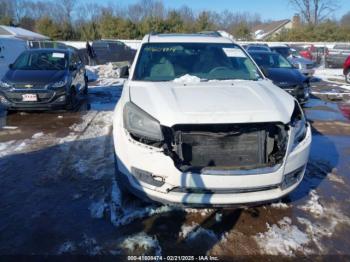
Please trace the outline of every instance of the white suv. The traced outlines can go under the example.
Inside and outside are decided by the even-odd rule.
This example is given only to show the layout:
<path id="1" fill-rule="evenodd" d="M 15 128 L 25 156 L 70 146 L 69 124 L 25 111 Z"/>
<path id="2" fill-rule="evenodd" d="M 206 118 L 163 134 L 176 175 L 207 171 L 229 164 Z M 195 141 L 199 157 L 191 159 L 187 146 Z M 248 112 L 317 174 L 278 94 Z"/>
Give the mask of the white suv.
<path id="1" fill-rule="evenodd" d="M 249 55 L 238 45 L 227 38 L 215 35 L 195 34 L 184 35 L 164 34 L 145 36 L 130 69 L 130 74 L 115 110 L 113 122 L 113 131 L 117 168 L 117 176 L 122 186 L 144 199 L 174 204 L 198 206 L 220 206 L 257 203 L 276 200 L 294 190 L 302 180 L 308 159 L 311 140 L 310 128 L 298 103 L 293 97 L 267 80 Z"/>

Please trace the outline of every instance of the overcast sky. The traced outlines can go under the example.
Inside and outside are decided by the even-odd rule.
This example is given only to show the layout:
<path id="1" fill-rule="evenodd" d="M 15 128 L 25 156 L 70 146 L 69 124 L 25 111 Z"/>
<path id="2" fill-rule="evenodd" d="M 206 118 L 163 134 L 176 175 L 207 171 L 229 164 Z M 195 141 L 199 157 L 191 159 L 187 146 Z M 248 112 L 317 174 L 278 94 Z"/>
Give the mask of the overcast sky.
<path id="1" fill-rule="evenodd" d="M 256 13 L 259 13 L 264 20 L 272 19 L 273 20 L 291 18 L 295 12 L 288 0 L 162 0 L 166 7 L 173 7 L 175 8 L 180 7 L 183 5 L 187 5 L 196 11 L 204 10 L 204 9 L 216 11 L 221 11 L 227 9 L 233 11 Z M 338 19 L 347 12 L 350 11 L 350 0 L 337 0 L 340 8 L 335 12 L 333 16 Z M 128 4 L 138 2 L 138 0 L 119 0 L 115 1 L 107 0 L 80 0 L 80 2 L 88 1 L 92 2 L 101 3 L 106 3 L 110 2 L 119 3 L 124 6 L 127 6 Z"/>

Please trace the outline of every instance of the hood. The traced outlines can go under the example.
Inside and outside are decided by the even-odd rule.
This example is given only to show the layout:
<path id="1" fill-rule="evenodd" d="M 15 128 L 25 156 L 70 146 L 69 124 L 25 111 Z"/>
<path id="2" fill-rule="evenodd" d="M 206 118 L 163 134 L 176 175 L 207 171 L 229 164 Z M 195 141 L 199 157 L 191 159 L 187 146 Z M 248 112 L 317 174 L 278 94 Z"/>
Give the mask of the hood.
<path id="1" fill-rule="evenodd" d="M 128 83 L 128 87 L 130 92 L 130 100 L 135 104 L 154 117 L 159 120 L 162 125 L 171 126 L 179 124 L 242 123 L 275 122 L 289 123 L 294 107 L 294 98 L 281 89 L 273 85 L 271 81 L 267 80 L 260 81 L 238 81 L 204 82 L 189 84 L 185 84 L 170 82 L 162 82 L 154 83 L 133 81 Z"/>
<path id="2" fill-rule="evenodd" d="M 287 58 L 289 59 L 288 60 L 293 64 L 297 63 L 306 64 L 314 64 L 314 62 L 308 59 L 304 58 L 300 56 L 291 56 Z"/>
<path id="3" fill-rule="evenodd" d="M 268 78 L 272 80 L 275 84 L 281 87 L 281 88 L 286 87 L 304 84 L 302 83 L 308 79 L 303 75 L 302 75 L 298 69 L 284 68 L 269 68 L 268 71 Z"/>
<path id="4" fill-rule="evenodd" d="M 62 70 L 9 70 L 4 77 L 4 80 L 10 83 L 15 85 L 15 86 L 19 84 L 31 84 L 35 86 L 44 86 L 50 83 L 58 82 L 59 81 L 63 79 L 66 74 L 66 71 Z"/>

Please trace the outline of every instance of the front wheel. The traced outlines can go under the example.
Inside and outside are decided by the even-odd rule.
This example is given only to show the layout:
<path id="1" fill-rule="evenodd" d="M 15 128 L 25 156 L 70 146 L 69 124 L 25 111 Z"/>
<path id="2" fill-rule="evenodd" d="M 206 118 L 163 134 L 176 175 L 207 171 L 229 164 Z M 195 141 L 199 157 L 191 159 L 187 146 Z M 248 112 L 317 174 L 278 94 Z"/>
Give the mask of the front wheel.
<path id="1" fill-rule="evenodd" d="M 66 109 L 69 110 L 73 110 L 75 108 L 77 101 L 77 96 L 76 91 L 74 87 L 73 88 L 72 86 L 71 91 L 69 95 L 67 95 L 67 100 Z"/>
<path id="2" fill-rule="evenodd" d="M 87 77 L 84 77 L 84 84 L 83 93 L 84 95 L 88 95 L 88 81 Z"/>

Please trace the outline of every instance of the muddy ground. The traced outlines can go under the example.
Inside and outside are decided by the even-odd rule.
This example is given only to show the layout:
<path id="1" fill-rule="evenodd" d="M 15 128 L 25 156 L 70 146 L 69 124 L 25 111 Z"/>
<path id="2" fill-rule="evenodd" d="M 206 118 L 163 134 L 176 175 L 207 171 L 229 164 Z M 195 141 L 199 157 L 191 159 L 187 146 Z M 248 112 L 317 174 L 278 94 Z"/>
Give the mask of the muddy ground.
<path id="1" fill-rule="evenodd" d="M 114 167 L 111 118 L 113 109 L 121 93 L 121 86 L 90 86 L 88 101 L 82 101 L 76 112 L 44 112 L 6 113 L 0 110 L 0 255 L 57 255 L 61 254 L 98 255 L 138 254 L 175 255 L 211 255 L 230 258 L 240 255 L 279 255 L 303 257 L 307 255 L 350 255 L 350 200 L 349 196 L 350 174 L 350 103 L 349 92 L 342 90 L 334 83 L 318 82 L 312 84 L 313 96 L 305 106 L 305 111 L 312 125 L 313 137 L 310 159 L 303 182 L 292 194 L 278 203 L 251 208 L 239 209 L 182 209 L 145 203 L 125 193 L 121 193 L 114 177 Z"/>

